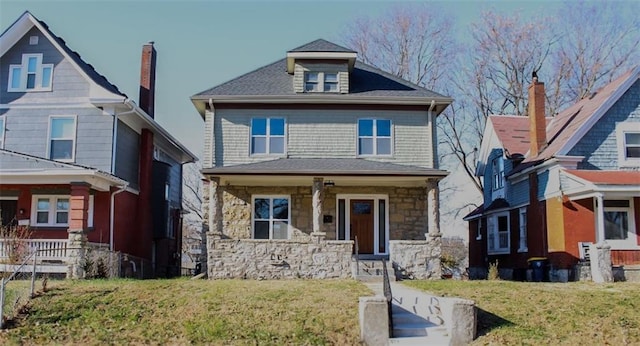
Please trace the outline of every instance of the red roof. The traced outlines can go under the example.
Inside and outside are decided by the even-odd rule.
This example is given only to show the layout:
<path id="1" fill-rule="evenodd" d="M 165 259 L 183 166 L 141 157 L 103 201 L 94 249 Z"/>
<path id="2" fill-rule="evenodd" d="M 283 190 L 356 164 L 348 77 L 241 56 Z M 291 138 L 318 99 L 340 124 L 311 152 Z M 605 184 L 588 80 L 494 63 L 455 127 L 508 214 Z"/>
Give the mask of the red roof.
<path id="1" fill-rule="evenodd" d="M 632 69 L 594 93 L 589 97 L 584 98 L 556 115 L 547 127 L 547 136 L 548 146 L 543 149 L 537 157 L 529 157 L 524 161 L 532 161 L 545 160 L 550 158 L 557 154 L 566 144 L 578 129 L 582 127 L 584 123 L 594 115 L 598 109 L 606 103 L 609 99 L 632 75 L 636 73 L 636 69 Z"/>
<path id="2" fill-rule="evenodd" d="M 516 153 L 525 155 L 528 152 L 530 147 L 529 118 L 526 116 L 500 115 L 493 115 L 489 117 L 489 119 L 493 126 L 495 132 L 504 149 L 511 155 Z M 553 118 L 547 118 L 547 123 L 548 125 Z"/>
<path id="3" fill-rule="evenodd" d="M 596 184 L 615 185 L 640 185 L 640 171 L 610 171 L 588 170 L 567 170 L 567 172 L 580 178 Z"/>

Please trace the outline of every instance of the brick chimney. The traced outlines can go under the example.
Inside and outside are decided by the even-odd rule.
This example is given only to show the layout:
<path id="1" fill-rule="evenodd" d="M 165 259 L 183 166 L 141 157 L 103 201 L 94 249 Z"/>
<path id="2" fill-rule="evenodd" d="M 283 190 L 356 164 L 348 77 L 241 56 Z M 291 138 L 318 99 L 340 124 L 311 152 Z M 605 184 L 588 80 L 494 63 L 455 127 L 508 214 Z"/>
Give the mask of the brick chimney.
<path id="1" fill-rule="evenodd" d="M 153 41 L 143 45 L 141 63 L 140 87 L 139 92 L 139 105 L 150 117 L 154 118 L 155 85 L 156 57 L 156 51 L 153 45 Z"/>
<path id="2" fill-rule="evenodd" d="M 528 90 L 528 114 L 530 122 L 530 150 L 529 157 L 536 157 L 547 144 L 546 133 L 545 106 L 545 92 L 544 83 L 538 82 L 538 78 L 535 70 L 532 75 L 532 82 Z"/>

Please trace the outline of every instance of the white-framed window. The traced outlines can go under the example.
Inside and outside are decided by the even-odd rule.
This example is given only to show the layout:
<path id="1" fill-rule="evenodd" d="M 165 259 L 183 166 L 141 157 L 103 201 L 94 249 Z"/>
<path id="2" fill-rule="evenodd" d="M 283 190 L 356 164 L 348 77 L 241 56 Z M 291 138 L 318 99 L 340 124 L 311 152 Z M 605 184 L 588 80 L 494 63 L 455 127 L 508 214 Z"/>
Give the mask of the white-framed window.
<path id="1" fill-rule="evenodd" d="M 640 167 L 640 122 L 620 122 L 616 124 L 616 134 L 618 154 L 618 165 L 622 167 L 627 167 L 631 166 Z"/>
<path id="2" fill-rule="evenodd" d="M 527 235 L 527 207 L 523 207 L 519 209 L 519 237 L 520 239 L 518 252 L 528 252 Z"/>
<path id="3" fill-rule="evenodd" d="M 44 226 L 55 227 L 64 227 L 69 225 L 70 207 L 70 195 L 32 195 L 31 222 L 30 220 L 31 225 L 40 227 Z M 88 222 L 88 227 L 93 227 L 94 203 L 94 195 L 89 195 Z"/>
<path id="4" fill-rule="evenodd" d="M 44 91 L 50 91 L 52 88 L 53 64 L 45 64 L 42 62 L 43 56 L 42 54 L 22 54 L 22 61 L 20 65 L 13 64 L 9 65 L 8 92 Z"/>
<path id="5" fill-rule="evenodd" d="M 633 248 L 637 247 L 637 238 L 635 234 L 635 227 L 632 200 L 623 199 L 621 200 L 603 200 L 604 208 L 603 212 L 604 222 L 604 232 L 605 240 L 614 248 L 625 248 L 629 247 Z"/>
<path id="6" fill-rule="evenodd" d="M 290 196 L 286 195 L 257 195 L 252 197 L 253 207 L 252 235 L 254 239 L 289 239 L 290 211 Z"/>
<path id="7" fill-rule="evenodd" d="M 0 149 L 4 149 L 4 147 L 5 139 L 4 141 L 5 136 L 6 118 L 6 116 L 0 116 Z"/>
<path id="8" fill-rule="evenodd" d="M 357 132 L 358 137 L 357 148 L 359 156 L 390 156 L 392 153 L 392 122 L 388 119 L 358 119 Z"/>
<path id="9" fill-rule="evenodd" d="M 304 88 L 305 92 L 339 92 L 339 78 L 337 72 L 329 72 L 307 71 L 304 75 Z"/>
<path id="10" fill-rule="evenodd" d="M 63 161 L 68 161 L 73 162 L 75 158 L 76 130 L 76 116 L 50 116 L 49 129 L 48 154 L 49 159 Z"/>
<path id="11" fill-rule="evenodd" d="M 492 162 L 492 187 L 494 191 L 502 189 L 504 186 L 504 163 L 502 157 L 495 157 Z"/>
<path id="12" fill-rule="evenodd" d="M 253 155 L 268 154 L 284 154 L 286 150 L 285 130 L 286 122 L 284 118 L 253 118 L 251 121 L 251 135 L 250 152 Z"/>
<path id="13" fill-rule="evenodd" d="M 475 239 L 479 241 L 480 240 L 482 240 L 482 218 L 479 218 L 477 224 L 476 233 L 476 237 Z"/>
<path id="14" fill-rule="evenodd" d="M 505 212 L 503 213 L 498 213 L 487 217 L 487 240 L 488 254 L 506 254 L 510 253 L 509 213 Z"/>

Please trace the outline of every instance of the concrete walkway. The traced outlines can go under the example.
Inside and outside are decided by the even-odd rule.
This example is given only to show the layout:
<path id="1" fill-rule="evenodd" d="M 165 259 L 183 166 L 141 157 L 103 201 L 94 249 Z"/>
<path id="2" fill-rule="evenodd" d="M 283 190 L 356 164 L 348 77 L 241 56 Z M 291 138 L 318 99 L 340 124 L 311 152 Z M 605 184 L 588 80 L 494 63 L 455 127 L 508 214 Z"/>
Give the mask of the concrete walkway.
<path id="1" fill-rule="evenodd" d="M 389 340 L 389 345 L 451 345 L 451 338 L 447 329 L 448 324 L 440 306 L 440 299 L 425 292 L 408 287 L 398 282 L 391 282 L 390 284 L 393 297 L 392 306 L 393 332 L 394 337 Z M 377 295 L 383 296 L 383 288 L 382 283 L 364 283 Z"/>

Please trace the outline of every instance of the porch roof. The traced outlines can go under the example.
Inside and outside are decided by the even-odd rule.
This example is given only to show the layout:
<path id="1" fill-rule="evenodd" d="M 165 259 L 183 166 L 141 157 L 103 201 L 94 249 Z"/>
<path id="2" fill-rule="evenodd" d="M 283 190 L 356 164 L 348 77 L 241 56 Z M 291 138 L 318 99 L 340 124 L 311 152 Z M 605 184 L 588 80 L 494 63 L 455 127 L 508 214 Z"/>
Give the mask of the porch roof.
<path id="1" fill-rule="evenodd" d="M 85 182 L 90 184 L 94 189 L 102 191 L 109 191 L 112 186 L 126 186 L 127 182 L 109 173 L 92 168 L 73 163 L 61 162 L 3 149 L 0 149 L 0 182 L 3 184 L 68 184 L 72 182 Z"/>
<path id="2" fill-rule="evenodd" d="M 294 158 L 280 158 L 280 159 L 230 166 L 207 168 L 202 170 L 203 175 L 223 178 L 224 182 L 242 184 L 246 183 L 252 185 L 263 183 L 270 185 L 282 184 L 287 185 L 306 184 L 311 182 L 313 177 L 322 177 L 337 183 L 355 185 L 425 185 L 427 179 L 442 179 L 449 173 L 443 170 L 375 161 L 357 158 Z M 284 181 L 282 177 L 288 177 Z"/>
<path id="3" fill-rule="evenodd" d="M 640 171 L 608 171 L 586 170 L 567 170 L 567 172 L 594 184 L 611 185 L 640 185 Z"/>
<path id="4" fill-rule="evenodd" d="M 608 198 L 623 197 L 640 197 L 640 171 L 609 171 L 587 170 L 564 170 L 561 176 L 561 180 L 565 186 L 563 190 L 563 194 L 569 196 L 572 200 L 590 197 L 597 193 L 604 193 Z"/>

